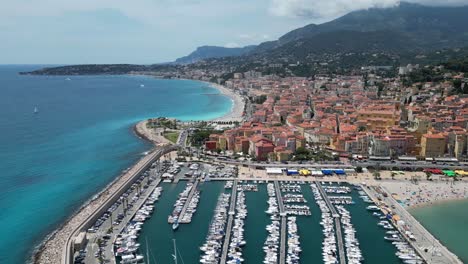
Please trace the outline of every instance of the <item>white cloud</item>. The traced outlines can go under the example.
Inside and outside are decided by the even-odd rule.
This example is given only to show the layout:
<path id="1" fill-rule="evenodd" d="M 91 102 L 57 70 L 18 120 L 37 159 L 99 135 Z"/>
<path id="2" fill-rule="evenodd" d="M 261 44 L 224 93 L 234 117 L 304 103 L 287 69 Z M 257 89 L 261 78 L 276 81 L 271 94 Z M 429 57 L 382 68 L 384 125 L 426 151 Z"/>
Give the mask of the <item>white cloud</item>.
<path id="1" fill-rule="evenodd" d="M 322 1 L 312 0 L 272 0 L 272 4 L 270 10 L 274 15 L 281 16 L 287 16 L 306 17 L 315 19 L 328 18 L 332 18 L 356 10 L 374 7 L 390 7 L 398 4 L 398 0 L 326 0 Z"/>
<path id="2" fill-rule="evenodd" d="M 305 17 L 320 20 L 322 19 L 329 20 L 353 11 L 358 10 L 372 8 L 381 8 L 397 6 L 400 2 L 400 0 L 271 0 L 270 11 L 273 15 L 291 17 Z M 468 0 L 408 0 L 407 2 L 419 3 L 421 4 L 435 6 L 439 5 L 450 6 L 468 5 Z"/>
<path id="3" fill-rule="evenodd" d="M 140 0 L 133 1 L 125 0 L 77 0 L 17 0 L 6 3 L 2 3 L 0 10 L 0 21 L 11 18 L 24 17 L 28 18 L 35 17 L 47 17 L 64 15 L 68 12 L 85 12 L 106 9 L 113 9 L 128 17 L 141 22 L 152 25 L 161 25 L 180 24 L 181 17 L 188 18 L 206 19 L 206 20 L 218 18 L 234 13 L 239 13 L 252 8 L 246 3 L 235 3 L 234 1 L 224 0 Z"/>
<path id="4" fill-rule="evenodd" d="M 237 37 L 242 40 L 253 42 L 263 41 L 271 39 L 271 36 L 268 34 L 241 34 Z"/>
<path id="5" fill-rule="evenodd" d="M 255 37 L 249 34 L 240 34 L 239 37 L 241 39 L 245 39 L 250 40 L 254 38 Z"/>
<path id="6" fill-rule="evenodd" d="M 226 44 L 225 43 L 224 47 L 229 48 L 236 48 L 241 47 L 241 45 L 237 43 L 233 42 L 230 42 Z"/>

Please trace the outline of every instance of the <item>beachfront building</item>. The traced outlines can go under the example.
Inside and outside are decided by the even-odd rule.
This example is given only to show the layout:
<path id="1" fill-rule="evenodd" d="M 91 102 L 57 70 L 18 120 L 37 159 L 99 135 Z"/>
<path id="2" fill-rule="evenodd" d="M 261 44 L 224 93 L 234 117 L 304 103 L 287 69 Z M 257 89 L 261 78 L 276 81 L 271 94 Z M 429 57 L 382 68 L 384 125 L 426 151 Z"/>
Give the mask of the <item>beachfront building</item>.
<path id="1" fill-rule="evenodd" d="M 421 139 L 421 150 L 420 155 L 425 158 L 428 157 L 440 157 L 444 156 L 446 148 L 446 137 L 442 134 L 424 134 Z"/>

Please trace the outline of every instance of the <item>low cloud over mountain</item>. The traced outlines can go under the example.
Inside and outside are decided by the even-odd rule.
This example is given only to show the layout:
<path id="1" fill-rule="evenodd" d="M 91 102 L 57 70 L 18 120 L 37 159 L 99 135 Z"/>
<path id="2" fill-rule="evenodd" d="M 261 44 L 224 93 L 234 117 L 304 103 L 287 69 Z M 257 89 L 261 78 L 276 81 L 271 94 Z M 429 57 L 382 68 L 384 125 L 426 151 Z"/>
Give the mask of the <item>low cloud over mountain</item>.
<path id="1" fill-rule="evenodd" d="M 312 19 L 325 20 L 323 21 L 329 20 L 353 11 L 372 8 L 384 8 L 397 6 L 404 1 L 394 0 L 313 0 L 272 0 L 270 8 L 270 12 L 275 15 L 281 16 L 300 17 L 306 17 Z M 404 2 L 415 3 L 432 6 L 457 6 L 468 5 L 468 0 L 409 0 Z"/>

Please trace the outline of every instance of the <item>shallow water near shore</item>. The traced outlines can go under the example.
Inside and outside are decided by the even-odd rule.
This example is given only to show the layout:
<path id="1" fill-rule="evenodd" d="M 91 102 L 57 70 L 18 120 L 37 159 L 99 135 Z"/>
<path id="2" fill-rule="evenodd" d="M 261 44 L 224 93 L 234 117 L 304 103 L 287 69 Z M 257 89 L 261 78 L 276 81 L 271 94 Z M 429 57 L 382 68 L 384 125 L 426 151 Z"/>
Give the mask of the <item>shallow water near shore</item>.
<path id="1" fill-rule="evenodd" d="M 196 120 L 216 118 L 225 115 L 231 108 L 232 101 L 204 83 L 184 80 L 162 80 L 138 76 L 71 76 L 69 81 L 66 76 L 19 76 L 17 72 L 38 69 L 42 66 L 5 66 L 0 66 L 0 221 L 0 263 L 23 263 L 29 258 L 32 248 L 82 204 L 109 183 L 125 169 L 135 163 L 151 145 L 135 136 L 132 130 L 133 124 L 143 119 L 158 116 L 167 116 L 187 120 Z M 39 113 L 33 114 L 34 107 L 38 108 Z"/>
<path id="2" fill-rule="evenodd" d="M 410 212 L 415 218 L 451 251 L 459 257 L 462 262 L 468 263 L 468 255 L 466 238 L 468 237 L 468 230 L 467 226 L 468 220 L 468 199 L 463 200 L 452 201 L 410 209 Z"/>

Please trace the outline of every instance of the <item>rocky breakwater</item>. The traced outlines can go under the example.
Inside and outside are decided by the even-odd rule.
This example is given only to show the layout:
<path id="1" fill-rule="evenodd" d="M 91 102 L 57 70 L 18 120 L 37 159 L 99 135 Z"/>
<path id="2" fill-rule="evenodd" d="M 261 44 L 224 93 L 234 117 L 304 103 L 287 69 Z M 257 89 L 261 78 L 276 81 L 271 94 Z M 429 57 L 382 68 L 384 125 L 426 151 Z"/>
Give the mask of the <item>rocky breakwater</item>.
<path id="1" fill-rule="evenodd" d="M 33 257 L 32 262 L 38 264 L 62 263 L 66 258 L 69 243 L 75 233 L 82 225 L 88 219 L 101 207 L 107 202 L 110 197 L 121 189 L 144 167 L 149 163 L 153 161 L 166 151 L 170 151 L 170 149 L 164 151 L 160 148 L 159 148 L 144 157 L 140 160 L 131 168 L 118 177 L 99 193 L 86 203 L 54 232 L 46 238 L 44 242 L 38 247 Z"/>

